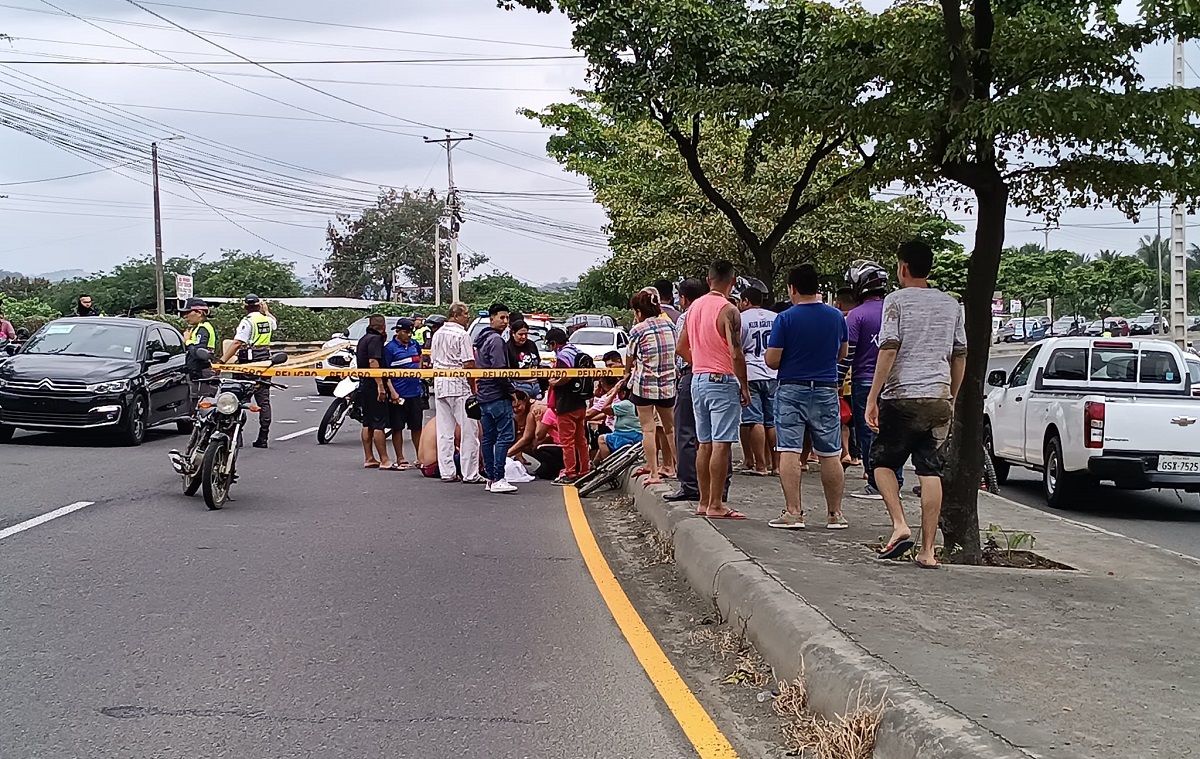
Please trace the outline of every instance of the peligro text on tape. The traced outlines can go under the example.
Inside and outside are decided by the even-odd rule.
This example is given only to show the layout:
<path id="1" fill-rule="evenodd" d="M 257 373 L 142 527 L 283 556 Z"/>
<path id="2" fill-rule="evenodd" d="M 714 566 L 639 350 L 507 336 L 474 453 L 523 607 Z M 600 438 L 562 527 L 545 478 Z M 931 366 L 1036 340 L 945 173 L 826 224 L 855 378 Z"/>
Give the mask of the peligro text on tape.
<path id="1" fill-rule="evenodd" d="M 219 372 L 232 372 L 241 374 L 280 377 L 378 378 L 425 378 L 524 379 L 555 379 L 585 377 L 620 377 L 624 374 L 623 370 L 602 368 L 592 369 L 393 369 L 331 369 L 309 368 L 276 368 L 230 365 L 214 365 L 213 369 Z"/>

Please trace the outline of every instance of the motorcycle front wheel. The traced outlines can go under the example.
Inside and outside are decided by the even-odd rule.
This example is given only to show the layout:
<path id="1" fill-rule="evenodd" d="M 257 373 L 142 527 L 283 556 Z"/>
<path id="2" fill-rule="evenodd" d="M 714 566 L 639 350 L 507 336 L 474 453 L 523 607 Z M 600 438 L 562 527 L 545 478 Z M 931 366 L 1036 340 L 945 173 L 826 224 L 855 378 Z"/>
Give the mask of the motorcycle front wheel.
<path id="1" fill-rule="evenodd" d="M 203 467 L 201 462 L 190 475 L 186 473 L 182 474 L 183 484 L 183 491 L 186 496 L 194 496 L 201 486 L 201 474 Z M 185 451 L 184 458 L 185 465 L 196 456 L 196 450 L 201 444 L 200 438 L 205 430 L 200 426 L 195 426 L 192 431 L 191 438 Z"/>
<path id="2" fill-rule="evenodd" d="M 330 443 L 343 424 L 349 411 L 350 405 L 349 398 L 339 398 L 330 404 L 321 421 L 317 433 L 317 442 L 322 445 Z"/>
<path id="3" fill-rule="evenodd" d="M 232 453 L 230 442 L 227 438 L 221 438 L 209 444 L 205 454 L 200 472 L 205 503 L 210 510 L 218 510 L 222 508 L 227 500 L 232 479 L 232 473 L 224 472 Z"/>

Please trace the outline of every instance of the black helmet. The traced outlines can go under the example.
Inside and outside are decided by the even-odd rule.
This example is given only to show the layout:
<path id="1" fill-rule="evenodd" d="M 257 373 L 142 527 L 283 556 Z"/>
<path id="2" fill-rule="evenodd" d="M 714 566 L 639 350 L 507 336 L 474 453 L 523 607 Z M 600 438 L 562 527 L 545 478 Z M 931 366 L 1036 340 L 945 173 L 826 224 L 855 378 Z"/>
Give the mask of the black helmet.
<path id="1" fill-rule="evenodd" d="M 190 298 L 185 301 L 183 311 L 186 313 L 194 310 L 199 311 L 208 312 L 210 307 L 205 301 L 197 298 Z"/>
<path id="2" fill-rule="evenodd" d="M 248 294 L 244 299 L 244 305 L 249 306 L 255 306 L 259 305 L 261 301 L 260 297 L 255 294 Z"/>
<path id="3" fill-rule="evenodd" d="M 426 325 L 432 328 L 430 329 L 439 327 L 445 324 L 447 320 L 447 317 L 441 314 L 437 314 L 435 313 L 426 318 Z"/>
<path id="4" fill-rule="evenodd" d="M 735 286 L 731 294 L 734 299 L 740 299 L 745 291 L 749 289 L 756 289 L 765 296 L 768 292 L 767 286 L 760 280 L 756 278 L 749 278 L 739 276 L 736 281 Z"/>
<path id="5" fill-rule="evenodd" d="M 878 264 L 868 260 L 860 259 L 852 262 L 846 274 L 846 280 L 854 289 L 856 295 L 859 299 L 870 294 L 881 294 L 887 291 L 889 280 L 888 271 Z"/>

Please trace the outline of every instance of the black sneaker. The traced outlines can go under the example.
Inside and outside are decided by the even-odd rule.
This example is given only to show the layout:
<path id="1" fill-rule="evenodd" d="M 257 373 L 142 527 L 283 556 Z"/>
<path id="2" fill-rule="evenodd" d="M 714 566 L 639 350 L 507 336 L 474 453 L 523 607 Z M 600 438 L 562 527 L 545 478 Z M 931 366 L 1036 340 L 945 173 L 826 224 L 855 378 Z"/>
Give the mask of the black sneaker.
<path id="1" fill-rule="evenodd" d="M 662 495 L 664 501 L 669 502 L 699 501 L 699 494 L 691 494 L 681 490 Z"/>
<path id="2" fill-rule="evenodd" d="M 269 447 L 267 439 L 259 439 L 252 442 L 252 447 L 259 449 L 266 449 Z"/>
<path id="3" fill-rule="evenodd" d="M 576 478 L 571 478 L 564 475 L 560 475 L 552 481 L 552 484 L 558 486 L 569 486 L 574 485 Z"/>

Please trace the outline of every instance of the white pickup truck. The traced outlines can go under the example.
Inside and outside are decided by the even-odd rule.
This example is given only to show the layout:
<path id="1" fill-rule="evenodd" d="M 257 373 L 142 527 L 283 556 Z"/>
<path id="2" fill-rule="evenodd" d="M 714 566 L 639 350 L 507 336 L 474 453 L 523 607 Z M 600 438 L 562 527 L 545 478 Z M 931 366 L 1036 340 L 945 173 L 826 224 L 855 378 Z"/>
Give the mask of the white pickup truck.
<path id="1" fill-rule="evenodd" d="M 1001 483 L 1014 465 L 1042 472 L 1044 495 L 1051 506 L 1064 507 L 1085 499 L 1099 481 L 1111 481 L 1123 489 L 1167 488 L 1200 493 L 1200 398 L 1192 397 L 1192 380 L 1184 352 L 1170 342 L 1152 339 L 1068 337 L 1044 340 L 1025 353 L 1009 375 L 1003 370 L 992 371 L 987 378 L 992 388 L 985 401 L 985 443 Z"/>

